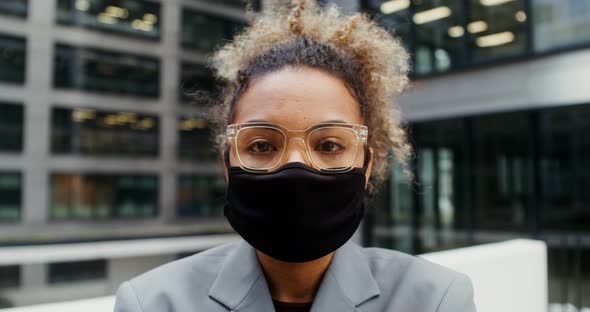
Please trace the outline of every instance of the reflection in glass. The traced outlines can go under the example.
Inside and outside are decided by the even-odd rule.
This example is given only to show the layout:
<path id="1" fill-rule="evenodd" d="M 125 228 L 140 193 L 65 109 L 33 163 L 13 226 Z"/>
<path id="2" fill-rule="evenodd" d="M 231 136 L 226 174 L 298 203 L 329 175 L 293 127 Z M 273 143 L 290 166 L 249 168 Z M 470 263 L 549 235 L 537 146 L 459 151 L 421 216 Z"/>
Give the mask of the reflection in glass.
<path id="1" fill-rule="evenodd" d="M 140 114 L 129 112 L 98 111 L 94 109 L 78 109 L 54 108 L 52 112 L 52 122 L 51 145 L 52 153 L 61 154 L 101 155 L 118 156 L 144 156 L 157 157 L 159 150 L 159 117 L 152 115 Z"/>
<path id="2" fill-rule="evenodd" d="M 85 281 L 102 279 L 106 279 L 107 265 L 107 261 L 102 259 L 98 260 L 93 260 L 70 262 L 48 263 L 48 282 L 52 284 Z"/>
<path id="3" fill-rule="evenodd" d="M 24 38 L 6 35 L 0 33 L 0 82 L 5 82 L 23 84 L 25 81 L 26 59 L 26 41 Z"/>
<path id="4" fill-rule="evenodd" d="M 543 228 L 557 230 L 590 231 L 590 179 L 590 136 L 587 135 L 590 131 L 590 106 L 585 105 L 571 107 L 557 108 L 542 112 L 540 116 L 540 123 L 541 135 L 544 140 L 542 147 L 540 160 L 541 190 L 540 194 L 543 202 L 542 219 Z"/>
<path id="5" fill-rule="evenodd" d="M 51 219 L 56 220 L 89 220 L 135 218 L 146 218 L 155 217 L 158 212 L 158 177 L 150 175 L 122 175 L 53 173 L 51 177 Z"/>
<path id="6" fill-rule="evenodd" d="M 485 61 L 522 54 L 526 53 L 526 42 L 525 23 L 527 16 L 524 10 L 524 0 L 498 1 L 491 1 L 471 0 L 467 27 L 469 36 L 469 45 L 472 50 L 472 54 L 473 62 L 480 62 Z"/>
<path id="7" fill-rule="evenodd" d="M 528 112 L 516 112 L 477 117 L 474 120 L 474 142 L 473 150 L 474 156 L 474 171 L 476 219 L 478 228 L 487 229 L 502 229 L 516 231 L 522 231 L 527 230 L 527 212 L 529 208 L 533 182 L 532 164 L 533 156 L 531 141 L 533 135 Z"/>
<path id="8" fill-rule="evenodd" d="M 243 28 L 246 24 L 245 22 L 219 16 L 209 14 L 185 8 L 182 12 L 182 46 L 197 49 L 206 52 L 212 51 L 214 48 L 233 37 L 233 35 Z"/>
<path id="9" fill-rule="evenodd" d="M 16 222 L 20 220 L 21 214 L 21 177 L 20 173 L 8 172 L 0 172 L 0 224 L 4 222 Z"/>
<path id="10" fill-rule="evenodd" d="M 193 97 L 190 95 L 198 91 L 213 92 L 215 85 L 214 76 L 212 71 L 204 65 L 190 62 L 182 62 L 180 65 L 180 97 L 183 102 L 190 102 Z"/>
<path id="11" fill-rule="evenodd" d="M 184 117 L 179 119 L 179 132 L 178 155 L 179 159 L 190 161 L 213 161 L 219 159 L 214 144 L 211 139 L 211 130 L 206 119 L 201 117 Z"/>
<path id="12" fill-rule="evenodd" d="M 0 0 L 0 14 L 5 14 L 11 16 L 27 17 L 28 11 L 28 0 Z"/>
<path id="13" fill-rule="evenodd" d="M 132 35 L 137 37 L 156 38 L 160 38 L 160 26 L 161 22 L 160 9 L 160 4 L 156 2 L 137 0 L 59 0 L 57 3 L 57 19 L 59 23 L 69 25 L 74 25 Z"/>
<path id="14" fill-rule="evenodd" d="M 108 51 L 99 49 L 75 47 L 57 43 L 54 58 L 54 87 L 58 88 L 73 89 L 96 92 L 153 97 L 158 97 L 160 93 L 160 61 L 155 58 Z"/>
<path id="15" fill-rule="evenodd" d="M 532 1 L 534 40 L 534 49 L 537 51 L 546 51 L 552 49 L 568 46 L 590 43 L 590 1 L 584 0 L 537 0 Z"/>
<path id="16" fill-rule="evenodd" d="M 415 5 L 415 12 L 412 19 L 415 25 L 416 33 L 415 70 L 417 74 L 426 74 L 438 72 L 444 72 L 463 63 L 464 56 L 462 50 L 462 45 L 461 36 L 459 32 L 453 30 L 462 25 L 462 17 L 463 13 L 461 1 L 451 0 L 442 1 L 440 0 L 424 0 Z"/>
<path id="17" fill-rule="evenodd" d="M 225 179 L 221 176 L 211 176 L 181 175 L 178 180 L 178 188 L 177 213 L 178 217 L 219 217 L 223 216 L 223 205 L 225 197 Z"/>
<path id="18" fill-rule="evenodd" d="M 0 152 L 17 152 L 22 151 L 23 131 L 23 106 L 19 104 L 6 103 L 0 102 Z"/>

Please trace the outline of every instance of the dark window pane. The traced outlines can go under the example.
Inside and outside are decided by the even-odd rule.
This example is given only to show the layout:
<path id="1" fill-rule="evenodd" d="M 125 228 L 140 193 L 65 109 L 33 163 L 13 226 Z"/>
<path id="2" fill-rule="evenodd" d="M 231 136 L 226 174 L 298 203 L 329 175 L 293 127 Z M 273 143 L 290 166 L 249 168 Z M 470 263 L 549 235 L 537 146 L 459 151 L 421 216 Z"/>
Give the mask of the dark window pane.
<path id="1" fill-rule="evenodd" d="M 84 281 L 106 279 L 107 264 L 106 260 L 89 260 L 91 261 L 68 262 L 52 263 L 48 264 L 48 282 L 53 284 L 58 283 Z"/>
<path id="2" fill-rule="evenodd" d="M 534 39 L 534 49 L 537 51 L 544 51 L 556 48 L 575 45 L 579 44 L 590 43 L 590 1 L 584 0 L 532 0 Z"/>
<path id="3" fill-rule="evenodd" d="M 427 74 L 437 72 L 444 72 L 448 70 L 452 67 L 456 67 L 463 62 L 464 56 L 462 52 L 462 41 L 456 29 L 461 26 L 463 12 L 461 1 L 451 0 L 444 1 L 436 0 L 424 0 L 415 6 L 415 13 L 412 18 L 416 28 L 416 33 L 415 70 L 417 74 Z"/>
<path id="4" fill-rule="evenodd" d="M 179 133 L 178 156 L 181 160 L 196 161 L 213 161 L 219 158 L 211 137 L 211 130 L 205 118 L 198 117 L 179 118 Z"/>
<path id="5" fill-rule="evenodd" d="M 517 231 L 527 230 L 527 212 L 530 208 L 530 201 L 533 184 L 532 166 L 533 152 L 531 144 L 533 136 L 529 113 L 508 113 L 477 117 L 473 119 L 473 127 L 474 143 L 473 150 L 474 164 L 473 168 L 476 223 L 478 228 L 485 229 L 499 229 Z"/>
<path id="6" fill-rule="evenodd" d="M 158 211 L 158 177 L 149 175 L 119 175 L 97 174 L 77 174 L 59 173 L 51 175 L 51 218 L 55 220 L 80 220 L 103 219 L 146 218 L 156 217 Z"/>
<path id="7" fill-rule="evenodd" d="M 215 83 L 212 71 L 204 65 L 182 61 L 180 71 L 180 99 L 185 102 L 190 102 L 192 98 L 191 94 L 197 91 L 214 92 Z"/>
<path id="8" fill-rule="evenodd" d="M 157 157 L 159 149 L 159 120 L 157 116 L 125 112 L 117 112 L 99 111 L 92 109 L 76 109 L 54 108 L 52 114 L 52 152 L 58 154 L 106 155 L 113 156 L 140 156 Z"/>
<path id="9" fill-rule="evenodd" d="M 20 266 L 14 265 L 8 266 L 0 266 L 0 289 L 5 288 L 12 288 L 19 287 L 21 282 L 21 275 Z M 0 304 L 1 306 L 1 301 Z"/>
<path id="10" fill-rule="evenodd" d="M 91 48 L 74 47 L 57 43 L 54 60 L 54 84 L 55 88 L 75 89 L 96 92 L 153 97 L 158 97 L 160 90 L 160 61 L 156 58 L 113 52 Z"/>
<path id="11" fill-rule="evenodd" d="M 14 222 L 20 220 L 21 214 L 21 177 L 20 173 L 0 172 L 0 222 Z"/>
<path id="12" fill-rule="evenodd" d="M 487 2 L 494 3 L 499 1 L 489 1 L 471 0 L 471 10 L 468 21 L 467 30 L 465 33 L 469 34 L 470 41 L 469 45 L 472 50 L 472 57 L 474 62 L 480 62 L 522 54 L 526 53 L 526 43 L 525 22 L 527 17 L 524 11 L 524 0 L 520 0 L 506 1 L 496 5 L 485 5 Z"/>
<path id="13" fill-rule="evenodd" d="M 142 37 L 156 39 L 160 37 L 160 27 L 161 23 L 160 8 L 160 4 L 155 2 L 138 0 L 59 0 L 57 3 L 57 19 L 60 24 L 68 24 L 102 30 Z"/>
<path id="14" fill-rule="evenodd" d="M 185 175 L 179 177 L 178 184 L 177 215 L 180 217 L 190 216 L 203 217 L 219 217 L 223 216 L 223 205 L 225 197 L 225 181 L 223 177 L 219 176 L 205 176 Z"/>
<path id="15" fill-rule="evenodd" d="M 0 152 L 17 152 L 22 151 L 23 129 L 23 106 L 18 104 L 4 103 L 0 102 Z"/>
<path id="16" fill-rule="evenodd" d="M 540 164 L 541 187 L 540 194 L 542 201 L 542 229 L 568 230 L 590 230 L 590 179 L 590 135 L 590 125 L 588 121 L 590 117 L 590 105 L 585 105 L 551 109 L 542 111 L 540 125 L 542 144 Z"/>
<path id="17" fill-rule="evenodd" d="M 234 20 L 230 18 L 212 15 L 184 8 L 182 14 L 182 42 L 183 46 L 200 50 L 207 52 L 211 51 L 219 45 L 232 38 L 235 33 L 243 28 L 246 24 L 246 22 Z"/>
<path id="18" fill-rule="evenodd" d="M 245 0 L 194 0 L 197 1 L 202 1 L 211 3 L 216 4 L 221 4 L 238 8 L 244 8 L 246 7 L 246 3 L 251 3 L 252 7 L 255 11 L 259 11 L 261 7 L 261 0 L 251 0 L 253 1 Z"/>
<path id="19" fill-rule="evenodd" d="M 418 185 L 417 190 L 421 225 L 425 228 L 435 230 L 443 230 L 462 229 L 466 227 L 466 210 L 472 207 L 465 202 L 465 185 L 466 169 L 464 165 L 466 161 L 466 146 L 467 134 L 463 119 L 446 120 L 423 122 L 416 123 L 413 127 L 413 132 L 412 136 L 415 141 L 417 174 Z M 423 246 L 427 248 L 436 248 L 436 246 Z"/>
<path id="20" fill-rule="evenodd" d="M 0 14 L 4 14 L 14 16 L 26 17 L 28 12 L 28 0 L 0 0 Z"/>
<path id="21" fill-rule="evenodd" d="M 8 82 L 21 84 L 25 82 L 26 60 L 26 42 L 24 38 L 17 37 L 0 34 L 0 82 Z"/>
<path id="22" fill-rule="evenodd" d="M 396 0 L 392 1 L 388 0 L 368 0 L 368 11 L 379 24 L 395 35 L 400 37 L 408 49 L 411 42 L 410 36 L 412 24 L 409 10 L 410 4 L 410 0 Z"/>

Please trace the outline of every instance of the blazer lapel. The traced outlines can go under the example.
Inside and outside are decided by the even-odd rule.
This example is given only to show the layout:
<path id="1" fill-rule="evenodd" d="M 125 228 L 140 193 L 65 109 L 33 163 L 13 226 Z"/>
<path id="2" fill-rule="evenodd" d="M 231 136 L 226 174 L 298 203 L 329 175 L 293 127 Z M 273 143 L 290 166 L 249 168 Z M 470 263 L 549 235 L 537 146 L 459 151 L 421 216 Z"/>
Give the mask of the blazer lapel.
<path id="1" fill-rule="evenodd" d="M 262 271 L 256 256 L 254 248 L 244 241 L 241 241 L 235 251 L 226 257 L 219 272 L 217 277 L 209 290 L 209 297 L 224 305 L 228 310 L 244 312 L 274 312 L 271 296 Z"/>
<path id="2" fill-rule="evenodd" d="M 380 289 L 372 274 L 367 260 L 363 255 L 359 246 L 349 240 L 345 245 L 336 250 L 329 267 L 324 276 L 312 305 L 311 312 L 336 311 L 358 311 L 357 307 L 369 300 L 380 295 Z"/>

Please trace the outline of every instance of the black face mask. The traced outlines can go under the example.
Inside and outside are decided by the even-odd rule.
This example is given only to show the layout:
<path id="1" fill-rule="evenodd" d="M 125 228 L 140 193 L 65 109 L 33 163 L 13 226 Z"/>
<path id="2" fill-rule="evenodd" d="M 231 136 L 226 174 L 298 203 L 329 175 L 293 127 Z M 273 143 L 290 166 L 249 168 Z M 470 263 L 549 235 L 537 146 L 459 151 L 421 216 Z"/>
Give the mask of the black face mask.
<path id="1" fill-rule="evenodd" d="M 288 163 L 271 173 L 263 174 L 248 172 L 238 167 L 228 167 L 229 177 L 224 214 L 236 232 L 242 236 L 253 247 L 271 257 L 285 262 L 305 262 L 320 258 L 336 250 L 352 237 L 364 215 L 365 175 L 366 168 L 355 168 L 348 172 L 336 174 L 326 174 L 302 163 Z"/>

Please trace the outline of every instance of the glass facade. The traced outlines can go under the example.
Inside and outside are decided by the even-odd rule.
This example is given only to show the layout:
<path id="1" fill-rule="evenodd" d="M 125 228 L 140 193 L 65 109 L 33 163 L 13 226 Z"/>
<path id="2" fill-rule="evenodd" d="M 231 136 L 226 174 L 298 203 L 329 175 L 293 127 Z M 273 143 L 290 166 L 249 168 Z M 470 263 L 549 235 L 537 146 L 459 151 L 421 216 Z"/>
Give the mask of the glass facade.
<path id="1" fill-rule="evenodd" d="M 58 0 L 57 5 L 57 19 L 58 23 L 66 25 L 72 25 L 107 31 L 139 37 L 158 39 L 160 36 L 161 21 L 160 8 L 160 4 L 156 2 L 139 0 Z"/>
<path id="2" fill-rule="evenodd" d="M 4 14 L 10 16 L 26 17 L 28 13 L 28 0 L 2 0 L 0 3 L 0 15 Z"/>
<path id="3" fill-rule="evenodd" d="M 568 106 L 414 122 L 410 127 L 410 138 L 415 148 L 416 157 L 413 161 L 413 169 L 416 179 L 415 183 L 410 183 L 397 168 L 387 189 L 388 205 L 377 204 L 375 238 L 371 244 L 413 253 L 421 253 L 505 240 L 524 236 L 544 240 L 549 246 L 549 285 L 551 303 L 571 303 L 579 307 L 590 304 L 590 292 L 584 291 L 590 280 L 590 246 L 586 243 L 590 237 L 590 170 L 587 160 L 590 156 L 590 104 Z"/>
<path id="4" fill-rule="evenodd" d="M 0 83 L 4 82 L 11 83 L 22 84 L 25 82 L 26 60 L 26 40 L 23 38 L 0 33 Z"/>
<path id="5" fill-rule="evenodd" d="M 366 11 L 382 25 L 401 38 L 413 56 L 414 74 L 420 76 L 447 72 L 456 69 L 468 68 L 477 65 L 500 61 L 533 56 L 553 50 L 590 45 L 590 3 L 585 0 L 424 0 L 417 1 L 403 0 L 363 0 L 362 4 Z"/>
<path id="6" fill-rule="evenodd" d="M 155 58 L 115 52 L 92 48 L 75 47 L 63 44 L 57 44 L 55 48 L 54 65 L 54 88 L 73 89 L 95 92 L 148 97 L 158 97 L 160 93 L 160 61 Z"/>
<path id="7" fill-rule="evenodd" d="M 22 190 L 21 173 L 0 171 L 0 223 L 11 222 L 16 222 L 20 220 L 21 216 Z"/>
<path id="8" fill-rule="evenodd" d="M 538 51 L 545 51 L 553 49 L 590 43 L 590 2 L 585 0 L 535 0 L 531 2 L 533 10 L 534 49 Z"/>
<path id="9" fill-rule="evenodd" d="M 153 175 L 112 175 L 103 173 L 90 174 L 55 173 L 51 175 L 51 200 L 50 215 L 52 220 L 99 220 L 141 218 L 151 218 L 158 215 L 158 177 Z"/>
<path id="10" fill-rule="evenodd" d="M 23 122 L 24 117 L 23 106 L 19 104 L 16 104 L 0 102 L 0 153 L 5 152 L 18 152 L 22 151 L 23 142 Z"/>
<path id="11" fill-rule="evenodd" d="M 211 130 L 209 127 L 207 120 L 201 117 L 184 117 L 179 119 L 179 129 L 178 154 L 178 158 L 182 160 L 197 162 L 200 161 L 217 161 L 219 157 L 211 137 Z"/>
<path id="12" fill-rule="evenodd" d="M 223 209 L 225 197 L 225 179 L 221 176 L 209 176 L 187 175 L 183 175 L 178 178 L 177 217 L 223 217 Z"/>
<path id="13" fill-rule="evenodd" d="M 192 94 L 198 91 L 213 92 L 215 87 L 213 71 L 204 65 L 190 62 L 180 62 L 180 86 L 179 93 L 180 100 L 184 103 L 189 103 L 193 99 Z"/>
<path id="14" fill-rule="evenodd" d="M 50 284 L 76 282 L 98 280 L 105 279 L 107 270 L 107 260 L 99 260 L 82 261 L 72 262 L 66 262 L 52 263 L 48 264 L 48 277 L 47 279 Z"/>
<path id="15" fill-rule="evenodd" d="M 205 52 L 209 52 L 219 45 L 228 40 L 237 32 L 245 26 L 246 22 L 224 17 L 184 8 L 182 11 L 182 29 L 181 40 L 184 47 L 196 49 Z"/>
<path id="16" fill-rule="evenodd" d="M 98 111 L 94 109 L 82 109 L 54 108 L 52 112 L 52 124 L 51 145 L 52 153 L 59 154 L 72 154 L 106 156 L 136 156 L 157 157 L 159 152 L 159 116 L 125 112 Z"/>
<path id="17" fill-rule="evenodd" d="M 251 4 L 253 9 L 257 11 L 260 10 L 261 6 L 261 1 L 259 0 L 246 1 L 244 0 L 203 0 L 201 1 L 206 2 L 214 4 L 221 4 L 234 7 L 237 8 L 243 8 L 245 7 L 247 2 Z"/>

